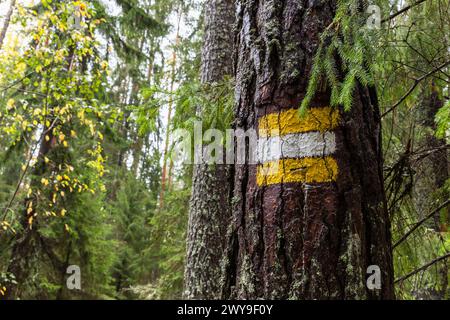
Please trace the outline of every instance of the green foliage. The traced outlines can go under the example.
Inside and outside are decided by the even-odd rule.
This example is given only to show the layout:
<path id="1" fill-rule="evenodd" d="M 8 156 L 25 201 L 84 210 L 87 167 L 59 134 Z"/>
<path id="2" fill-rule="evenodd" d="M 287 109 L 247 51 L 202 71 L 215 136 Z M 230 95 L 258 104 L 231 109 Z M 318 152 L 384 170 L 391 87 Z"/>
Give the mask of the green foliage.
<path id="1" fill-rule="evenodd" d="M 174 129 L 187 129 L 193 138 L 194 123 L 201 120 L 203 132 L 209 129 L 216 129 L 224 131 L 231 128 L 233 120 L 234 92 L 234 84 L 233 79 L 228 77 L 224 79 L 221 83 L 203 84 L 197 81 L 192 81 L 180 87 L 175 94 L 175 98 L 177 105 L 177 113 L 174 119 Z"/>
<path id="2" fill-rule="evenodd" d="M 21 297 L 32 297 L 61 298 L 66 294 L 64 288 L 65 269 L 73 263 L 82 267 L 85 284 L 83 294 L 89 296 L 102 295 L 110 291 L 110 269 L 114 261 L 114 251 L 104 250 L 116 246 L 110 238 L 110 226 L 106 221 L 110 218 L 104 211 L 102 201 L 105 188 L 102 179 L 105 173 L 103 147 L 103 121 L 105 106 L 99 99 L 103 99 L 107 65 L 98 54 L 99 43 L 95 35 L 96 26 L 103 22 L 95 17 L 96 13 L 93 7 L 83 2 L 75 1 L 45 2 L 34 8 L 19 8 L 19 17 L 31 41 L 29 47 L 23 51 L 5 50 L 0 61 L 1 76 L 0 83 L 7 85 L 1 96 L 0 112 L 2 149 L 1 156 L 6 160 L 2 169 L 2 185 L 9 185 L 2 200 L 2 225 L 6 225 L 12 239 L 6 247 L 6 252 L 10 252 L 20 239 L 32 233 L 37 241 L 31 243 L 27 249 L 31 253 L 21 258 L 31 262 L 33 269 L 26 270 L 27 279 L 16 279 L 27 285 Z M 74 24 L 74 15 L 79 17 L 79 24 Z"/>
<path id="3" fill-rule="evenodd" d="M 443 40 L 448 32 L 449 15 L 442 12 L 441 7 L 448 7 L 449 1 L 437 2 L 425 2 L 412 8 L 405 13 L 386 23 L 381 31 L 377 50 L 372 62 L 374 66 L 375 81 L 382 111 L 388 110 L 392 105 L 397 105 L 393 112 L 383 117 L 383 141 L 385 160 L 385 174 L 394 242 L 399 239 L 414 225 L 448 198 L 448 187 L 436 182 L 449 175 L 444 168 L 436 169 L 434 164 L 437 160 L 445 163 L 446 151 L 435 153 L 430 142 L 437 141 L 445 147 L 445 139 L 438 140 L 433 135 L 444 138 L 448 127 L 448 118 L 446 114 L 448 107 L 448 101 L 445 97 L 447 82 L 443 79 L 447 71 L 434 70 L 448 60 L 448 42 Z M 398 279 L 448 252 L 449 233 L 444 230 L 448 220 L 447 209 L 442 211 L 440 227 L 437 219 L 433 217 L 426 221 L 405 241 L 394 249 L 395 275 Z M 448 296 L 446 262 L 440 262 L 396 285 L 397 297 L 401 299 L 436 299 Z M 381 0 L 377 1 L 387 13 L 390 6 Z M 415 79 L 423 78 L 409 94 L 405 95 L 414 84 Z M 434 104 L 444 104 L 437 114 Z"/>
<path id="4" fill-rule="evenodd" d="M 370 63 L 374 55 L 373 44 L 376 41 L 375 32 L 366 27 L 367 16 L 365 14 L 365 8 L 360 0 L 339 0 L 335 16 L 332 22 L 321 35 L 321 41 L 315 56 L 306 94 L 301 104 L 300 111 L 303 115 L 305 113 L 320 86 L 325 85 L 331 89 L 331 106 L 343 106 L 345 111 L 350 110 L 353 102 L 353 93 L 358 83 L 364 86 L 370 86 L 374 85 L 374 80 L 372 75 Z"/>
<path id="5" fill-rule="evenodd" d="M 184 270 L 185 248 L 185 242 L 187 226 L 188 201 L 190 196 L 190 188 L 186 188 L 182 190 L 173 191 L 166 193 L 166 206 L 149 220 L 152 230 L 150 242 L 152 245 L 146 250 L 146 254 L 150 253 L 156 263 L 160 276 L 153 282 L 147 285 L 133 286 L 131 290 L 141 299 L 182 299 Z"/>
<path id="6" fill-rule="evenodd" d="M 156 198 L 150 193 L 142 182 L 136 181 L 136 179 L 131 173 L 124 173 L 120 180 L 122 181 L 121 185 L 116 192 L 115 198 L 108 206 L 114 221 L 115 236 L 119 244 L 117 253 L 117 262 L 114 273 L 116 291 L 120 294 L 124 294 L 130 286 L 140 284 L 150 280 L 155 269 L 155 263 L 151 256 L 146 251 L 149 245 L 149 241 L 152 231 L 149 221 L 155 213 L 156 205 Z"/>
<path id="7" fill-rule="evenodd" d="M 442 138 L 443 139 L 447 137 L 450 129 L 450 101 L 446 101 L 448 102 L 437 112 L 436 117 L 437 129 L 436 134 L 438 138 Z"/>
<path id="8" fill-rule="evenodd" d="M 394 114 L 384 118 L 383 135 L 385 162 L 385 178 L 390 213 L 392 220 L 394 241 L 402 236 L 428 212 L 448 198 L 448 187 L 437 188 L 434 176 L 449 175 L 445 171 L 435 172 L 425 169 L 431 167 L 427 157 L 435 157 L 431 146 L 421 145 L 429 143 L 430 132 L 436 131 L 436 135 L 445 146 L 448 136 L 450 117 L 450 106 L 445 94 L 448 83 L 445 69 L 435 69 L 449 61 L 448 41 L 444 41 L 449 30 L 449 15 L 443 13 L 442 8 L 448 8 L 448 1 L 429 2 L 413 6 L 404 14 L 397 16 L 394 20 L 385 22 L 380 30 L 370 29 L 365 26 L 368 16 L 362 0 L 343 0 L 338 2 L 337 10 L 333 21 L 321 36 L 321 41 L 315 56 L 306 94 L 300 108 L 300 114 L 305 113 L 316 93 L 325 87 L 331 91 L 331 106 L 342 106 L 345 111 L 352 109 L 353 93 L 358 85 L 376 87 L 383 112 L 396 105 Z M 402 276 L 448 252 L 449 232 L 437 233 L 433 221 L 428 221 L 394 251 L 396 277 Z M 402 299 L 433 298 L 448 295 L 448 272 L 445 262 L 441 262 L 397 284 L 397 296 Z M 434 93 L 444 104 L 436 113 L 431 115 L 431 124 L 435 119 L 436 127 L 430 127 L 430 114 L 429 98 Z M 383 17 L 402 8 L 398 2 L 376 1 L 384 13 Z M 441 214 L 441 225 L 448 228 L 448 213 L 446 208 Z M 415 86 L 409 94 L 404 95 L 413 85 Z M 432 149 L 428 154 L 427 147 Z"/>
<path id="9" fill-rule="evenodd" d="M 202 121 L 204 131 L 213 128 L 223 131 L 233 126 L 234 84 L 230 77 L 220 83 L 202 84 L 199 79 L 202 16 L 198 17 L 200 1 L 164 0 L 116 0 L 114 4 L 103 1 L 45 0 L 32 7 L 18 6 L 13 19 L 14 30 L 0 52 L 0 300 L 7 288 L 19 282 L 23 288 L 19 298 L 44 299 L 176 299 L 182 297 L 185 247 L 192 169 L 165 158 L 164 141 L 166 130 L 185 129 L 192 132 L 195 121 Z M 427 144 L 430 136 L 436 135 L 444 145 L 449 131 L 448 68 L 432 71 L 449 60 L 448 50 L 449 18 L 442 8 L 448 8 L 448 0 L 427 2 L 415 7 L 385 24 L 381 30 L 371 30 L 365 27 L 367 16 L 362 0 L 339 0 L 334 20 L 322 35 L 314 61 L 305 98 L 300 109 L 304 113 L 318 91 L 326 87 L 331 90 L 331 104 L 350 110 L 357 85 L 376 87 L 382 111 L 397 103 L 418 79 L 428 74 L 398 105 L 397 109 L 383 119 L 384 168 L 394 242 L 399 239 L 428 212 L 448 198 L 450 181 L 437 187 L 433 180 L 435 173 L 424 159 L 434 154 Z M 441 211 L 441 230 L 436 230 L 436 221 L 428 220 L 394 251 L 396 278 L 400 277 L 448 252 L 450 244 L 446 209 Z M 446 284 L 445 263 L 439 263 L 397 284 L 397 297 L 407 299 L 430 298 L 438 294 L 445 297 Z M 12 249 L 27 234 L 34 234 L 26 257 L 31 267 L 24 279 L 17 279 L 8 270 Z M 82 269 L 82 291 L 75 292 L 65 289 L 66 266 L 74 264 Z M 427 112 L 427 98 L 435 92 L 444 106 L 432 116 L 431 124 L 422 118 Z M 376 1 L 385 14 L 398 10 L 398 1 Z M 169 164 L 169 181 L 162 191 L 162 166 L 166 159 Z M 182 28 L 193 32 L 174 36 L 179 27 L 175 18 L 180 18 Z M 163 123 L 171 106 L 175 111 L 167 126 Z M 78 14 L 81 21 L 79 26 L 74 24 Z M 112 14 L 112 6 L 121 12 Z"/>

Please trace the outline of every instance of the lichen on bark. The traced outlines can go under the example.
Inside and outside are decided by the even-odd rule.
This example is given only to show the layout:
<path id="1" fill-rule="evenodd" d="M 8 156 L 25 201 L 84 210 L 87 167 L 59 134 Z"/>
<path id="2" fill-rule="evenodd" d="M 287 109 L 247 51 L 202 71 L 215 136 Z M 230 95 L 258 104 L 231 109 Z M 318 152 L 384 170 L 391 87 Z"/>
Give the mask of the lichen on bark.
<path id="1" fill-rule="evenodd" d="M 219 165 L 198 164 L 194 166 L 192 192 L 190 207 L 187 246 L 187 254 L 185 272 L 185 284 L 184 297 L 188 299 L 216 299 L 220 296 L 221 261 L 225 248 L 225 237 L 231 214 L 232 167 L 225 165 Z M 208 0 L 205 4 L 205 25 L 204 44 L 202 50 L 201 81 L 205 84 L 219 83 L 228 75 L 232 74 L 232 66 L 233 32 L 235 8 L 233 0 Z M 198 111 L 201 115 L 201 105 Z"/>
<path id="2" fill-rule="evenodd" d="M 354 102 L 350 111 L 344 112 L 342 107 L 337 108 L 340 116 L 339 124 L 333 131 L 336 137 L 336 151 L 334 155 L 339 170 L 336 179 L 321 183 L 306 181 L 290 183 L 258 184 L 256 179 L 258 170 L 257 165 L 235 165 L 233 215 L 223 268 L 222 298 L 255 299 L 389 299 L 394 297 L 390 228 L 383 185 L 379 111 L 375 90 L 358 84 L 354 94 Z M 337 1 L 276 0 L 238 1 L 236 48 L 236 88 L 235 125 L 238 130 L 258 129 L 258 120 L 269 114 L 276 114 L 299 106 L 306 94 L 312 65 L 320 40 L 320 34 L 332 23 Z M 382 290 L 372 291 L 366 287 L 365 273 L 369 265 L 379 265 L 382 271 Z M 330 90 L 322 88 L 316 94 L 311 105 L 315 107 L 330 106 Z"/>

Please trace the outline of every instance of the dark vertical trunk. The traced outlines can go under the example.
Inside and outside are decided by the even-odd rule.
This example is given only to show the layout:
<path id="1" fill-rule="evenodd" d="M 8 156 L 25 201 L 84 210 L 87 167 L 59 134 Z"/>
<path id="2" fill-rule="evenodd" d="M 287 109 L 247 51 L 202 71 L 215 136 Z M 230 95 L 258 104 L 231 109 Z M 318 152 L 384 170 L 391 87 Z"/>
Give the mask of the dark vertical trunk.
<path id="1" fill-rule="evenodd" d="M 448 153 L 446 140 L 437 138 L 435 134 L 436 128 L 435 118 L 438 111 L 443 107 L 444 103 L 440 96 L 438 87 L 432 82 L 430 90 L 427 90 L 427 98 L 423 100 L 421 111 L 424 112 L 423 117 L 423 124 L 427 129 L 423 149 L 430 150 L 429 155 L 421 161 L 417 170 L 422 176 L 416 184 L 421 192 L 416 205 L 423 211 L 427 212 L 437 203 L 441 203 L 448 199 L 449 195 L 445 187 L 445 183 L 449 178 Z M 438 233 L 447 231 L 450 225 L 450 206 L 446 206 L 434 215 L 431 227 Z M 445 299 L 448 287 L 448 274 L 449 268 L 448 261 L 445 261 L 438 266 L 437 271 L 440 277 L 440 290 L 435 292 L 439 299 Z"/>
<path id="2" fill-rule="evenodd" d="M 382 160 L 380 134 L 380 118 L 375 90 L 359 86 L 354 95 L 354 105 L 349 113 L 329 106 L 330 94 L 326 91 L 317 93 L 305 117 L 298 118 L 296 110 L 305 95 L 314 56 L 318 46 L 320 34 L 331 23 L 336 7 L 336 1 L 279 0 L 239 1 L 237 26 L 236 127 L 246 130 L 256 129 L 261 140 L 268 133 L 263 129 L 279 129 L 273 135 L 288 140 L 285 134 L 294 133 L 301 142 L 281 149 L 281 156 L 273 162 L 280 165 L 279 170 L 264 174 L 263 168 L 273 165 L 259 158 L 258 165 L 236 165 L 232 228 L 228 237 L 222 298 L 257 299 L 394 299 L 392 256 L 389 219 L 387 213 L 382 174 Z M 378 265 L 381 270 L 381 290 L 370 291 L 366 285 L 366 272 L 369 265 Z"/>
<path id="3" fill-rule="evenodd" d="M 232 181 L 230 167 L 226 165 L 209 165 L 196 164 L 194 168 L 188 232 L 187 247 L 187 258 L 185 274 L 185 297 L 189 299 L 214 299 L 220 297 L 220 262 L 224 252 L 226 230 L 231 214 L 230 210 Z M 226 75 L 230 75 L 232 71 L 232 59 L 233 28 L 235 9 L 234 0 L 208 0 L 205 5 L 205 33 L 202 54 L 201 82 L 206 83 L 220 83 Z"/>
<path id="4" fill-rule="evenodd" d="M 432 150 L 428 160 L 425 162 L 425 166 L 429 166 L 431 172 L 432 186 L 427 186 L 433 190 L 438 190 L 445 193 L 441 195 L 444 200 L 448 199 L 448 195 L 443 188 L 449 177 L 448 158 L 448 152 L 446 148 L 447 142 L 443 139 L 437 138 L 434 133 L 436 130 L 435 118 L 437 113 L 444 104 L 442 100 L 439 96 L 438 90 L 435 84 L 432 84 L 431 93 L 428 98 L 424 102 L 425 115 L 424 116 L 424 125 L 430 128 L 430 132 L 425 139 L 425 147 Z M 437 213 L 434 217 L 434 227 L 437 232 L 445 232 L 447 229 L 449 221 L 450 207 L 446 207 L 442 211 Z"/>

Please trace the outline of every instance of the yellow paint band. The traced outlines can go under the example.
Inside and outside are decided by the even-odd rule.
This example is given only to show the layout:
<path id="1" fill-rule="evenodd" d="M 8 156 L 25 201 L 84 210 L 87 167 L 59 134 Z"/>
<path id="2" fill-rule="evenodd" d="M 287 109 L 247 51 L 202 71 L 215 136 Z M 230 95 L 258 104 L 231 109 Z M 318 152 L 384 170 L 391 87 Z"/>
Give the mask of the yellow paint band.
<path id="1" fill-rule="evenodd" d="M 291 109 L 278 113 L 269 114 L 259 119 L 259 134 L 261 137 L 280 136 L 297 133 L 301 133 L 313 131 L 319 131 L 321 132 L 333 130 L 339 125 L 339 111 L 335 108 L 323 107 L 321 108 L 313 108 L 308 110 L 306 115 L 300 116 L 297 109 Z"/>
<path id="2" fill-rule="evenodd" d="M 336 160 L 332 157 L 326 157 L 322 158 L 285 159 L 277 161 L 265 163 L 258 166 L 257 177 L 257 182 L 258 186 L 264 186 L 285 183 L 323 183 L 336 181 L 338 174 L 338 166 Z"/>

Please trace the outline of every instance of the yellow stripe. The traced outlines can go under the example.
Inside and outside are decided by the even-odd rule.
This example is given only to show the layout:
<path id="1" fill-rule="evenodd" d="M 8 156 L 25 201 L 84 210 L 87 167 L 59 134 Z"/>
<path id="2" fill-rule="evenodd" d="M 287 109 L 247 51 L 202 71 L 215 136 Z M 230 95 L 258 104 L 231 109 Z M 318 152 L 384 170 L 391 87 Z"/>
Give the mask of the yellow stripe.
<path id="1" fill-rule="evenodd" d="M 258 186 L 262 186 L 285 183 L 320 183 L 336 181 L 338 174 L 338 166 L 336 160 L 331 157 L 327 157 L 323 158 L 284 159 L 277 161 L 265 163 L 258 166 L 257 177 L 257 182 Z"/>
<path id="2" fill-rule="evenodd" d="M 271 113 L 259 119 L 259 133 L 261 137 L 276 136 L 280 135 L 281 136 L 288 134 L 309 132 L 312 131 L 321 131 L 321 132 L 333 130 L 339 125 L 339 111 L 335 108 L 324 107 L 320 108 L 313 108 L 309 110 L 305 116 L 300 116 L 297 109 L 292 109 L 278 113 Z"/>

